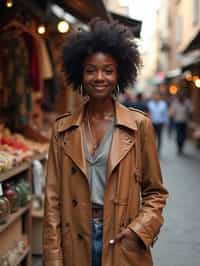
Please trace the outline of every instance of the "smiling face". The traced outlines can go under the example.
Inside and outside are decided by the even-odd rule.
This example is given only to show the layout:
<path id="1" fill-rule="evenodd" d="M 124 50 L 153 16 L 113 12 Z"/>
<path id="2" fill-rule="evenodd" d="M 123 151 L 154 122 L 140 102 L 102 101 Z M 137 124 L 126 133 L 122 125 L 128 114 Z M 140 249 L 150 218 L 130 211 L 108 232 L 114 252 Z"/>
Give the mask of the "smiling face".
<path id="1" fill-rule="evenodd" d="M 103 53 L 104 52 L 96 52 L 96 53 L 89 55 L 86 59 L 84 63 L 83 70 L 83 83 L 86 93 L 91 97 L 89 98 L 100 99 L 105 99 L 112 96 L 112 93 L 115 88 L 117 84 L 117 65 L 116 61 L 111 55 Z"/>

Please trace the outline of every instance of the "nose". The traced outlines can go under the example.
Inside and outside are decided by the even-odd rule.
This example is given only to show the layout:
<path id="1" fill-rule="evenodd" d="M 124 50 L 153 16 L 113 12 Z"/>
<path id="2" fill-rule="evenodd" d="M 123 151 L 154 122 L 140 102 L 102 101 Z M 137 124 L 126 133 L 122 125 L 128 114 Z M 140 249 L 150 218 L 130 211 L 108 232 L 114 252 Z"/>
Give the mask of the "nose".
<path id="1" fill-rule="evenodd" d="M 100 69 L 97 73 L 96 80 L 103 80 L 104 76 L 103 78 L 103 74 L 101 70 Z"/>

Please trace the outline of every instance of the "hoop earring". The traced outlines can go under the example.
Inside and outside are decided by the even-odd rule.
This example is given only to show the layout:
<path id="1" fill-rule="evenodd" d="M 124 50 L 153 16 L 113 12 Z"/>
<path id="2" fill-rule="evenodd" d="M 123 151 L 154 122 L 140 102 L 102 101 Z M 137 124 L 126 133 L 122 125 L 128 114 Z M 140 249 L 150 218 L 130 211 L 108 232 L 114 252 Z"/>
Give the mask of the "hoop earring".
<path id="1" fill-rule="evenodd" d="M 117 97 L 118 97 L 120 93 L 120 88 L 118 83 L 117 85 Z"/>
<path id="2" fill-rule="evenodd" d="M 79 93 L 82 98 L 83 96 L 83 87 L 82 82 L 79 88 Z"/>
<path id="3" fill-rule="evenodd" d="M 115 90 L 113 91 L 113 95 L 115 99 L 117 99 L 120 93 L 119 83 L 118 85 L 117 83 Z"/>

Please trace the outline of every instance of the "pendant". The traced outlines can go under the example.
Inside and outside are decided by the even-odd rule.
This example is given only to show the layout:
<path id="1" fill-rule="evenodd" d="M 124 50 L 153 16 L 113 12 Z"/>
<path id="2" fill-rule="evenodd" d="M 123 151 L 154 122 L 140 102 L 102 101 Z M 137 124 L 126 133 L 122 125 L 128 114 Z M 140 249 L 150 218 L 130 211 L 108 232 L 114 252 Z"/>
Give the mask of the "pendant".
<path id="1" fill-rule="evenodd" d="M 93 144 L 94 151 L 95 150 L 96 150 L 98 146 L 97 144 Z"/>

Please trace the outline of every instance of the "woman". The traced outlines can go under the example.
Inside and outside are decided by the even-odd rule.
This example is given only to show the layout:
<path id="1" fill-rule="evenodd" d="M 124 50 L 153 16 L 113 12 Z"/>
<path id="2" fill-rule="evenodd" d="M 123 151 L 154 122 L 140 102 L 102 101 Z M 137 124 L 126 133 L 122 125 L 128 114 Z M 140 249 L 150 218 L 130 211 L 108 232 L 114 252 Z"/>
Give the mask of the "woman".
<path id="1" fill-rule="evenodd" d="M 66 114 L 58 118 L 55 124 L 49 153 L 47 181 L 46 185 L 44 231 L 44 264 L 58 266 L 101 266 L 128 266 L 132 265 L 148 266 L 152 265 L 150 247 L 156 239 L 163 221 L 161 213 L 166 201 L 167 193 L 162 184 L 161 174 L 154 141 L 154 136 L 151 123 L 148 117 L 142 113 L 122 106 L 115 99 L 114 95 L 124 91 L 128 85 L 132 85 L 136 79 L 140 63 L 140 56 L 136 45 L 133 41 L 128 29 L 115 22 L 109 24 L 100 20 L 94 20 L 91 24 L 91 32 L 79 32 L 70 35 L 63 51 L 64 67 L 67 77 L 74 87 L 89 98 L 79 109 L 72 113 Z"/>

